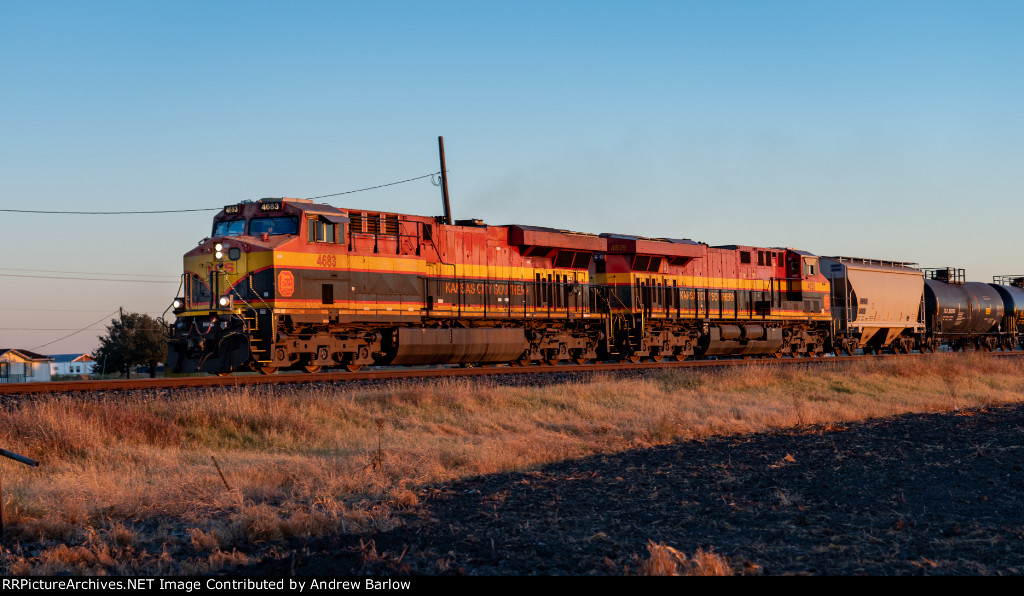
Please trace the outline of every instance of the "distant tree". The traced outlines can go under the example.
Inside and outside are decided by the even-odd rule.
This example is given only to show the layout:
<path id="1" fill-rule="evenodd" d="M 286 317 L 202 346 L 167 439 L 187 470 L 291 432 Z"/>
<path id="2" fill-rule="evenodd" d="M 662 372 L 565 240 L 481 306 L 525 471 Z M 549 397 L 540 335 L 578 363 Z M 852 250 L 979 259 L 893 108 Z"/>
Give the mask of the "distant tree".
<path id="1" fill-rule="evenodd" d="M 128 379 L 132 367 L 148 364 L 151 377 L 155 377 L 157 363 L 165 360 L 166 353 L 165 328 L 161 321 L 143 313 L 124 313 L 118 318 L 113 319 L 107 327 L 107 335 L 99 337 L 100 345 L 92 355 L 95 361 L 94 371 L 119 371 Z"/>

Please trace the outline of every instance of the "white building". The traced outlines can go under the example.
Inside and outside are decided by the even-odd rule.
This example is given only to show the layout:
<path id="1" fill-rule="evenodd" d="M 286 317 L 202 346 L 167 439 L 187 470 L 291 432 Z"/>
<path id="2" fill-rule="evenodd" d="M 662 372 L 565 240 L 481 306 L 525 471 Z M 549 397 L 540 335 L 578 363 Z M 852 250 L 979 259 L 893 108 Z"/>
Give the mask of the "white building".
<path id="1" fill-rule="evenodd" d="M 96 361 L 88 354 L 57 354 L 48 356 L 53 360 L 50 364 L 51 375 L 55 377 L 59 375 L 70 376 L 80 376 L 91 375 Z"/>
<path id="2" fill-rule="evenodd" d="M 47 356 L 22 349 L 0 349 L 0 383 L 37 382 L 51 381 L 50 365 L 51 358 Z"/>

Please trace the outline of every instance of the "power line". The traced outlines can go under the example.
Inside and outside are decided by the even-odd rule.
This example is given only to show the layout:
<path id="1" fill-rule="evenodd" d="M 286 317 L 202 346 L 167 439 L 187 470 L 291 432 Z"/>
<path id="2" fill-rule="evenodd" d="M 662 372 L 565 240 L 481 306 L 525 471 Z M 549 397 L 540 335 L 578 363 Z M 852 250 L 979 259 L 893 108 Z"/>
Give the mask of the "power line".
<path id="1" fill-rule="evenodd" d="M 204 208 L 202 209 L 153 210 L 149 211 L 64 211 L 34 210 L 0 209 L 0 212 L 5 212 L 29 214 L 44 214 L 53 215 L 57 214 L 66 215 L 121 215 L 144 214 L 160 214 L 211 211 L 218 211 L 222 208 Z"/>
<path id="2" fill-rule="evenodd" d="M 77 277 L 49 276 L 13 274 L 6 274 L 0 273 L 0 277 L 30 278 L 35 279 L 75 280 L 82 281 L 119 282 L 120 283 L 146 283 L 161 284 L 180 283 L 177 281 L 171 281 L 127 279 L 105 279 L 99 278 Z"/>
<path id="3" fill-rule="evenodd" d="M 120 311 L 114 311 L 81 329 L 60 338 L 33 348 L 31 348 L 31 351 L 36 351 L 43 347 L 56 343 L 77 334 L 87 330 L 94 325 L 101 323 L 109 317 L 112 317 Z"/>
<path id="4" fill-rule="evenodd" d="M 106 329 L 106 327 L 93 327 L 92 326 L 83 329 L 67 328 L 8 328 L 0 327 L 0 331 L 69 331 L 74 330 L 78 332 L 89 330 L 98 331 Z M 166 328 L 134 328 L 135 330 L 144 331 L 166 331 Z"/>
<path id="5" fill-rule="evenodd" d="M 77 274 L 82 275 L 98 275 L 111 276 L 134 277 L 156 277 L 177 278 L 181 275 L 172 276 L 168 275 L 140 274 L 141 273 L 119 273 L 97 272 L 72 271 L 54 270 L 25 269 L 20 268 L 0 267 L 0 271 L 17 271 L 22 272 L 45 273 Z"/>
<path id="6" fill-rule="evenodd" d="M 28 214 L 63 215 L 122 215 L 157 214 L 220 211 L 222 208 L 200 208 L 198 209 L 180 209 L 133 211 L 77 211 L 43 210 L 0 209 L 0 212 Z M 356 193 L 392 186 L 435 176 L 441 172 L 435 172 L 426 175 L 369 187 L 313 197 L 307 197 L 311 200 Z"/>
<path id="7" fill-rule="evenodd" d="M 75 330 L 75 328 L 12 328 L 0 327 L 0 331 L 68 331 Z M 104 328 L 102 327 L 98 328 L 94 327 L 79 330 L 79 331 L 90 330 L 100 330 Z"/>
<path id="8" fill-rule="evenodd" d="M 429 174 L 417 177 L 395 182 L 354 190 L 312 197 L 307 197 L 307 199 L 311 200 L 361 192 L 405 183 L 431 177 L 440 174 L 440 172 L 434 172 Z"/>
<path id="9" fill-rule="evenodd" d="M 4 312 L 9 311 L 27 311 L 50 312 L 65 312 L 88 313 L 108 312 L 104 310 L 94 309 L 56 309 L 34 308 L 16 308 L 0 307 L 0 311 Z M 157 315 L 162 314 L 159 312 L 147 312 L 146 314 Z"/>

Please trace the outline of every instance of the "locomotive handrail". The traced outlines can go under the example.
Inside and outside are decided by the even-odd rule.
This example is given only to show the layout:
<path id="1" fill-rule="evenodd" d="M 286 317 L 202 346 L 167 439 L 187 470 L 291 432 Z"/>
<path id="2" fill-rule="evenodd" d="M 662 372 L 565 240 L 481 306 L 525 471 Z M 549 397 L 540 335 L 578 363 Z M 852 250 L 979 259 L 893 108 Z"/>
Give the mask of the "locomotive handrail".
<path id="1" fill-rule="evenodd" d="M 269 310 L 271 308 L 267 302 L 263 300 L 263 299 L 255 289 L 252 284 L 252 275 L 248 276 L 248 285 L 250 290 L 260 301 L 263 305 L 265 307 Z"/>
<path id="2" fill-rule="evenodd" d="M 243 297 L 235 288 L 231 288 L 229 291 L 235 294 L 242 303 L 251 311 L 255 312 L 255 308 L 253 308 L 252 304 Z"/>
<path id="3" fill-rule="evenodd" d="M 181 295 L 180 291 L 184 285 L 184 279 L 187 274 L 183 273 L 180 277 L 180 281 L 178 291 L 175 295 Z M 165 310 L 161 315 L 161 320 L 165 320 L 165 316 L 167 312 L 173 308 L 173 301 Z"/>
<path id="4" fill-rule="evenodd" d="M 256 314 L 256 310 L 249 301 L 248 302 L 234 286 L 228 290 L 235 294 L 238 298 L 247 308 L 249 310 Z M 254 293 L 257 297 L 263 304 L 268 310 L 272 310 L 269 306 L 254 290 Z M 250 289 L 253 289 L 251 285 L 251 275 L 249 278 L 249 285 Z"/>

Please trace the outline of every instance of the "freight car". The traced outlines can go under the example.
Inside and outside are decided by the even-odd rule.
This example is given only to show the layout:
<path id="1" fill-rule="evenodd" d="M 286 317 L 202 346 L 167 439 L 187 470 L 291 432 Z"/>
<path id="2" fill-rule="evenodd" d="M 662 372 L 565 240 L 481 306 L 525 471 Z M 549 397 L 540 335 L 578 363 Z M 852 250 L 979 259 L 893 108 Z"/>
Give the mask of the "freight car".
<path id="1" fill-rule="evenodd" d="M 907 353 L 922 346 L 925 326 L 921 319 L 923 300 L 923 272 L 911 263 L 844 257 L 822 257 L 822 270 L 831 283 L 831 299 L 835 323 L 833 341 L 836 351 L 851 355 L 859 349 L 866 354 L 888 351 Z"/>
<path id="2" fill-rule="evenodd" d="M 490 226 L 483 222 L 339 208 L 302 199 L 274 198 L 228 205 L 214 217 L 212 234 L 185 255 L 181 290 L 173 305 L 176 321 L 169 327 L 169 368 L 176 372 L 228 373 L 248 368 L 269 374 L 285 367 L 313 372 L 327 365 L 355 370 L 370 364 L 585 363 L 596 359 L 630 361 L 729 355 L 819 355 L 833 350 L 830 287 L 815 255 L 795 249 L 730 245 L 714 247 L 688 240 L 583 233 L 521 225 Z"/>
<path id="3" fill-rule="evenodd" d="M 1003 300 L 1004 308 L 1004 317 L 1001 323 L 1001 329 L 1005 336 L 1000 346 L 1003 350 L 1011 350 L 1016 348 L 1018 343 L 1024 347 L 1024 275 L 1004 275 L 1000 276 L 994 276 L 992 285 Z"/>
<path id="4" fill-rule="evenodd" d="M 964 269 L 942 268 L 925 270 L 925 317 L 927 332 L 922 341 L 922 351 L 933 351 L 944 345 L 953 350 L 976 349 L 988 351 L 995 349 L 1013 350 L 1021 343 L 1021 308 L 1024 303 L 1024 279 L 1020 276 L 997 276 L 991 284 L 965 281 Z"/>

